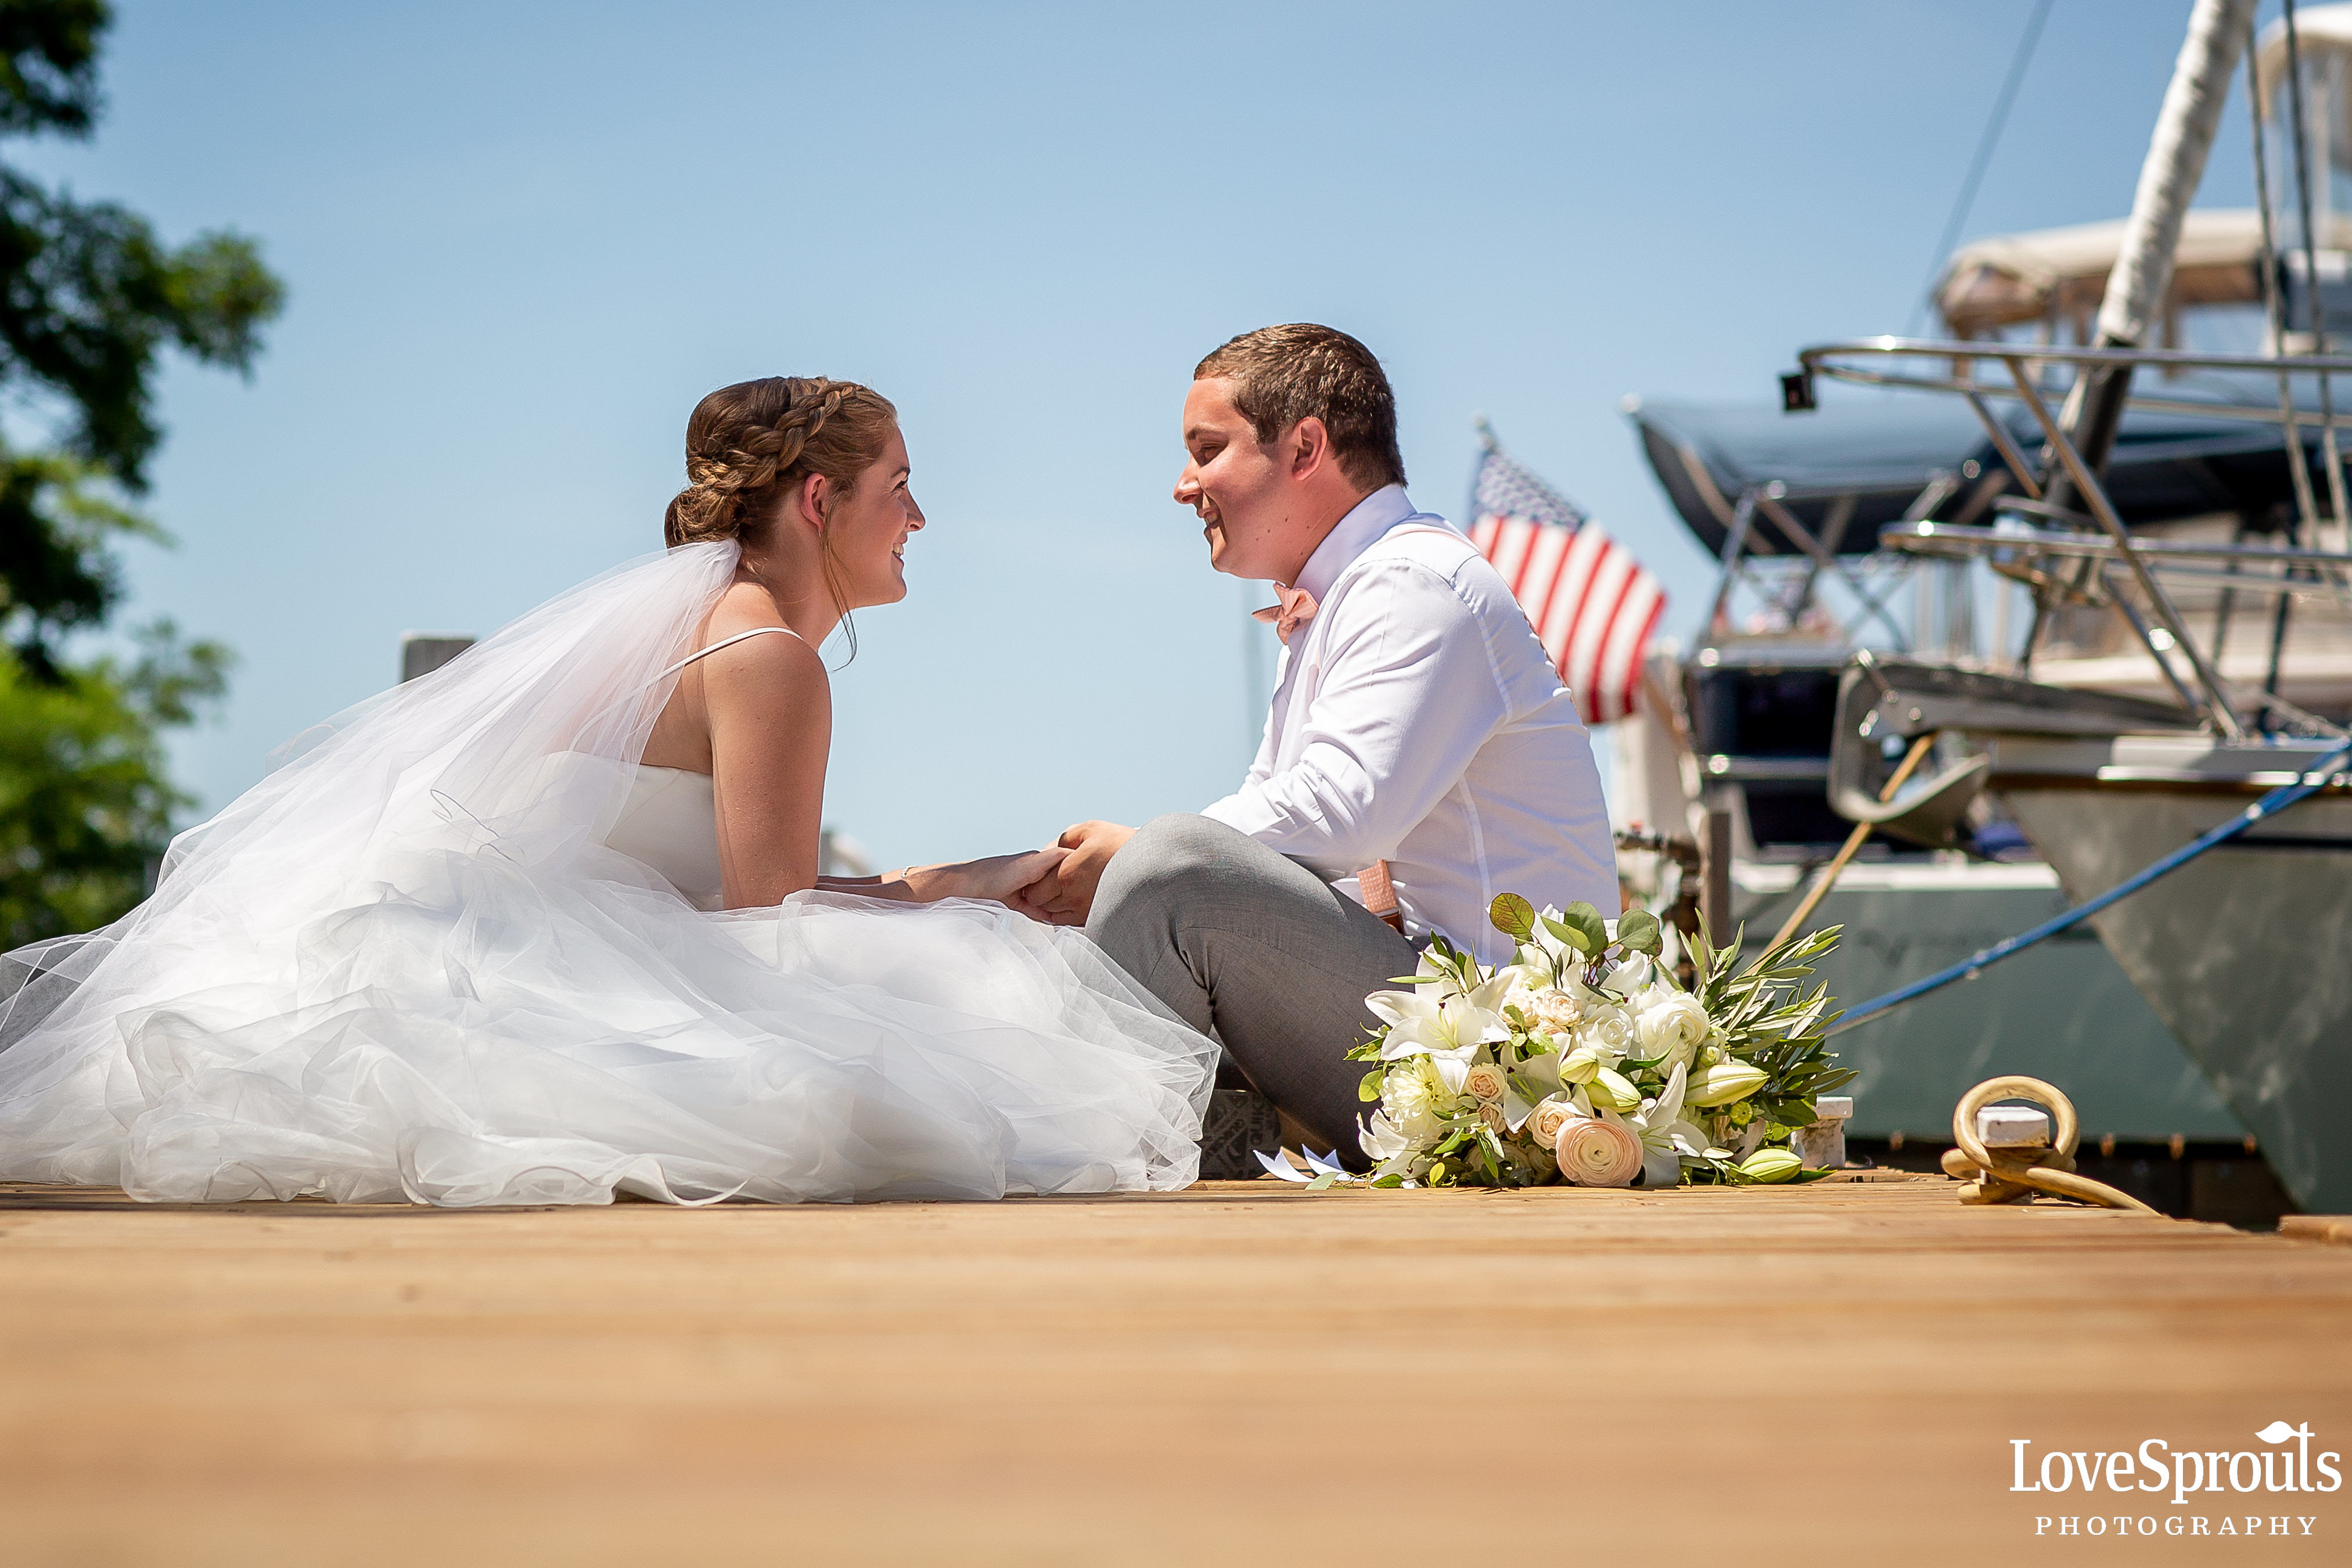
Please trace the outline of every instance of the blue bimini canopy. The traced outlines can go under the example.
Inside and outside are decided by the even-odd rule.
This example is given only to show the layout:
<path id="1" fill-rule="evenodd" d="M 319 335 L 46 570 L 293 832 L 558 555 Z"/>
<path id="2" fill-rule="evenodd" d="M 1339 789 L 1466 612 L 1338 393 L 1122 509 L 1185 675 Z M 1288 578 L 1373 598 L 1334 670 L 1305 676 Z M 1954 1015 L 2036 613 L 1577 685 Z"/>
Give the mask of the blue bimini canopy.
<path id="1" fill-rule="evenodd" d="M 1720 556 L 1740 494 L 1778 481 L 1785 506 L 1819 537 L 1832 530 L 1841 553 L 1862 554 L 1875 549 L 1879 527 L 1902 519 L 1940 475 L 1958 480 L 1927 515 L 1943 521 L 1975 521 L 1999 495 L 2015 488 L 1988 434 L 1958 397 L 1925 393 L 1868 392 L 1825 396 L 1815 412 L 1787 414 L 1769 408 L 1630 398 L 1625 405 L 1650 463 L 1679 515 L 1708 552 Z M 2252 532 L 2285 527 L 2294 499 L 2282 432 L 2244 419 L 2133 410 L 2125 418 L 2105 479 L 2126 523 L 2137 526 L 2210 513 L 2238 513 Z M 2214 379 L 2161 384 L 2163 397 L 2245 405 L 2262 394 L 2255 386 Z M 1994 404 L 2012 439 L 2031 458 L 2042 446 L 2040 431 L 2023 407 Z M 1796 547 L 1770 527 L 1751 529 L 1748 549 L 1758 553 L 1792 553 Z M 2316 464 L 2318 434 L 2305 427 L 2305 462 Z"/>

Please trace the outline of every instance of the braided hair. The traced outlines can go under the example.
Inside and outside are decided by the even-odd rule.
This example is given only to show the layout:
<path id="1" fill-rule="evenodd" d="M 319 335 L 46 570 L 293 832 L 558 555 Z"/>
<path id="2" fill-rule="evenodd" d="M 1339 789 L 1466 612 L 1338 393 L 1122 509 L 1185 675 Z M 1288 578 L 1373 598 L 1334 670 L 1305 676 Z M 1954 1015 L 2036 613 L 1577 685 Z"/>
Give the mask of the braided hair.
<path id="1" fill-rule="evenodd" d="M 785 498 L 810 474 L 823 474 L 838 493 L 848 494 L 860 473 L 879 459 L 897 416 L 893 404 L 862 384 L 817 377 L 770 377 L 727 386 L 704 396 L 690 416 L 686 440 L 687 487 L 670 501 L 665 519 L 665 543 L 669 546 L 735 539 L 756 544 L 762 539 Z"/>

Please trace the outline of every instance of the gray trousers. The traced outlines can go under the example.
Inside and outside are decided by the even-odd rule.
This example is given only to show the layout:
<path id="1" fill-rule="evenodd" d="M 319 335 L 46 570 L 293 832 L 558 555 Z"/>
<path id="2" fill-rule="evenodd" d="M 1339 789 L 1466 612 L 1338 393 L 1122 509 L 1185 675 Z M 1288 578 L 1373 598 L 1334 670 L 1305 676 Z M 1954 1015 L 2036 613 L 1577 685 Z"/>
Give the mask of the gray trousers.
<path id="1" fill-rule="evenodd" d="M 1363 998 L 1416 967 L 1419 955 L 1403 936 L 1301 866 L 1221 823 L 1193 815 L 1170 815 L 1147 823 L 1112 858 L 1098 886 L 1086 930 L 1108 956 L 1195 1028 L 1214 1033 L 1255 1088 L 1337 1151 L 1350 1167 L 1363 1167 L 1356 1134 L 1364 1104 L 1357 1089 L 1370 1065 L 1344 1058 L 1378 1023 Z"/>

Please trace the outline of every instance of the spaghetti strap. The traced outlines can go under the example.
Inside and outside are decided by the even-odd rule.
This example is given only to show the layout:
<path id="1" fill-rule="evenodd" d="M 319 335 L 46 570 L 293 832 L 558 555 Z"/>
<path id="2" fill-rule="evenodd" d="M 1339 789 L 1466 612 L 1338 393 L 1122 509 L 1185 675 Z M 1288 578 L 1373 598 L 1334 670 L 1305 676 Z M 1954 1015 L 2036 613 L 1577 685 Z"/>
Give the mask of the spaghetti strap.
<path id="1" fill-rule="evenodd" d="M 633 690 L 641 690 L 657 685 L 708 655 L 751 637 L 769 633 L 782 633 L 798 637 L 799 634 L 783 626 L 764 626 L 749 629 L 709 645 L 668 666 Z M 628 693 L 594 711 L 579 728 L 569 749 L 583 750 L 581 737 L 606 715 L 630 700 Z"/>
<path id="2" fill-rule="evenodd" d="M 656 682 L 680 671 L 692 663 L 710 654 L 754 637 L 769 633 L 780 633 L 798 637 L 790 627 L 782 626 L 761 626 L 736 634 L 708 646 L 670 666 L 655 678 Z"/>

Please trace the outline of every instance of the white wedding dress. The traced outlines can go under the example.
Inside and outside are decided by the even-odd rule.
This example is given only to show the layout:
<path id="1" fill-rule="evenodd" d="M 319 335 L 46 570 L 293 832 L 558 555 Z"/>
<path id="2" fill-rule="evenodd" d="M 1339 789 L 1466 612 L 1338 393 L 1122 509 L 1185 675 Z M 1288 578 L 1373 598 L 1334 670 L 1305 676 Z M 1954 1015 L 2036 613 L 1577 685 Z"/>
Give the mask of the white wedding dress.
<path id="1" fill-rule="evenodd" d="M 969 900 L 917 907 L 824 893 L 795 894 L 775 909 L 721 911 L 710 780 L 636 763 L 696 629 L 733 574 L 735 546 L 703 543 L 624 567 L 534 611 L 442 670 L 385 694 L 301 738 L 275 772 L 211 820 L 175 838 L 154 896 L 113 926 L 7 954 L 10 998 L 0 1020 L 0 1179 L 116 1185 L 151 1201 L 328 1197 L 460 1205 L 608 1202 L 620 1191 L 675 1203 L 947 1197 L 1172 1188 L 1192 1181 L 1216 1051 L 1074 933 Z"/>

